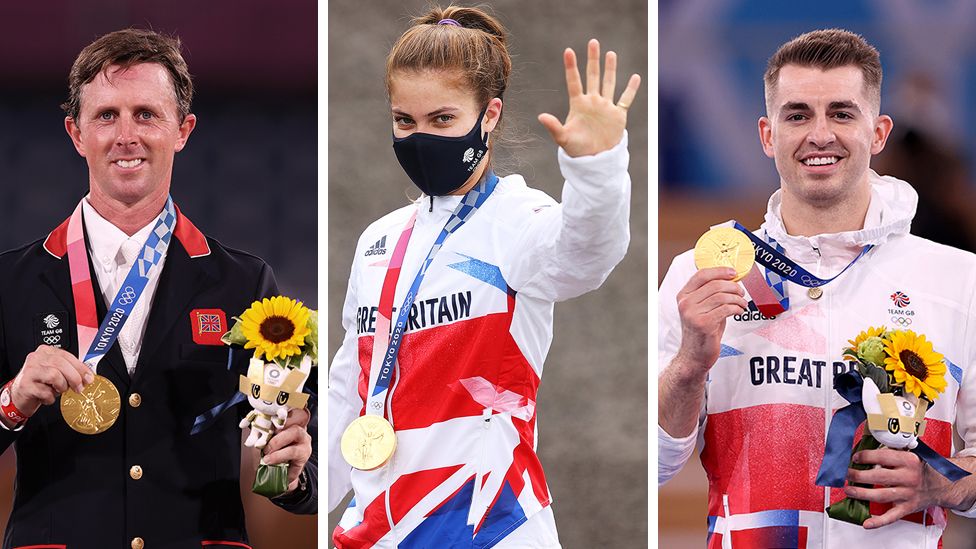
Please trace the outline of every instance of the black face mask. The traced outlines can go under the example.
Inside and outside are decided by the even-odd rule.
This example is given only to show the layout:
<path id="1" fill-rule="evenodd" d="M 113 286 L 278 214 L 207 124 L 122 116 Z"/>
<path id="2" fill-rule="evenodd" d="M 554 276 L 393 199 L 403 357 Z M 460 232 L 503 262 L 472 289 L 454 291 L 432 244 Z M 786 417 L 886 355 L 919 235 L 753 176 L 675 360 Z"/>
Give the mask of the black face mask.
<path id="1" fill-rule="evenodd" d="M 403 138 L 393 138 L 393 148 L 399 162 L 406 173 L 418 188 L 428 196 L 444 196 L 462 187 L 487 153 L 488 133 L 481 139 L 481 122 L 487 110 L 487 106 L 482 112 L 474 126 L 466 135 L 459 137 L 447 137 L 423 133 L 415 133 Z"/>

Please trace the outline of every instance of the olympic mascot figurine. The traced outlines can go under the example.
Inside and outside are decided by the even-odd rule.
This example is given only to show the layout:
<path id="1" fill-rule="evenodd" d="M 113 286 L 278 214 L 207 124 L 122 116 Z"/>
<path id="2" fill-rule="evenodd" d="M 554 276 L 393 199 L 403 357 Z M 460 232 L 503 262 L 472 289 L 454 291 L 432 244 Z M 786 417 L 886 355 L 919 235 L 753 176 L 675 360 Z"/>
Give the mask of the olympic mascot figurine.
<path id="1" fill-rule="evenodd" d="M 919 399 L 917 404 L 908 398 L 890 393 L 881 393 L 876 383 L 869 377 L 864 377 L 862 389 L 862 401 L 867 417 L 867 427 L 874 438 L 886 447 L 901 450 L 910 450 L 917 447 L 919 437 L 923 435 L 925 424 L 924 417 L 927 410 L 927 402 Z"/>
<path id="2" fill-rule="evenodd" d="M 244 446 L 263 449 L 276 431 L 283 428 L 290 409 L 305 409 L 309 395 L 301 391 L 311 373 L 311 368 L 317 364 L 317 311 L 307 309 L 302 303 L 283 296 L 253 302 L 251 307 L 238 318 L 230 331 L 223 335 L 222 341 L 229 345 L 241 345 L 246 349 L 254 349 L 254 354 L 249 363 L 247 375 L 239 378 L 239 390 L 247 399 L 252 409 L 239 424 L 241 428 L 251 428 Z M 266 465 L 262 457 L 251 491 L 271 498 L 287 491 L 287 476 L 288 464 Z"/>
<path id="3" fill-rule="evenodd" d="M 270 437 L 274 432 L 284 427 L 289 409 L 301 409 L 305 407 L 309 395 L 301 392 L 311 370 L 311 357 L 304 356 L 298 369 L 288 369 L 274 362 L 267 363 L 257 358 L 251 358 L 247 376 L 240 376 L 240 392 L 246 394 L 253 409 L 239 424 L 240 428 L 250 427 L 250 432 L 244 444 L 249 447 L 264 448 Z"/>

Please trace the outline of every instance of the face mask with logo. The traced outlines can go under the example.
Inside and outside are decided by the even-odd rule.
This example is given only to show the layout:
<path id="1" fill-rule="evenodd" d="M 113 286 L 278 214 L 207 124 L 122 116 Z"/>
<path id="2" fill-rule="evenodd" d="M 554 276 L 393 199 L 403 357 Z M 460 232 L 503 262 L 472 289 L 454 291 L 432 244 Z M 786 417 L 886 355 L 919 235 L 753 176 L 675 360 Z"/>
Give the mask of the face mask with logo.
<path id="1" fill-rule="evenodd" d="M 488 150 L 488 134 L 481 138 L 481 122 L 487 110 L 487 106 L 479 116 L 474 126 L 466 135 L 458 137 L 448 137 L 424 133 L 415 133 L 403 138 L 393 138 L 393 148 L 399 162 L 406 173 L 418 188 L 428 196 L 441 196 L 449 194 L 464 185 Z"/>

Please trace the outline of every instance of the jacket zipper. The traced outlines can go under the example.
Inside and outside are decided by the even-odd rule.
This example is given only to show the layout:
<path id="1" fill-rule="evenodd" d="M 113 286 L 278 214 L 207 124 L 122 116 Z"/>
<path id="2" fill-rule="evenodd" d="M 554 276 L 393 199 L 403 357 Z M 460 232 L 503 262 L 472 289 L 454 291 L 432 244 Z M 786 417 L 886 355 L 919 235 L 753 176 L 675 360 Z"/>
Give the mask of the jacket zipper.
<path id="1" fill-rule="evenodd" d="M 833 362 L 830 358 L 831 312 L 830 304 L 831 296 L 829 292 L 824 292 L 825 324 L 826 322 L 824 358 L 826 367 L 830 367 L 828 371 L 832 374 L 833 370 Z M 832 394 L 832 376 L 823 383 L 824 401 L 824 441 L 826 445 L 826 438 L 832 418 L 831 398 Z M 829 517 L 825 510 L 822 515 L 822 548 L 829 548 Z M 823 501 L 825 509 L 830 505 L 830 487 L 824 487 Z M 817 267 L 818 277 L 822 272 L 822 256 L 817 249 Z"/>
<path id="2" fill-rule="evenodd" d="M 483 504 L 484 496 L 482 488 L 484 480 L 484 471 L 487 460 L 488 434 L 491 424 L 493 409 L 488 407 L 483 410 L 482 419 L 482 432 L 480 438 L 480 457 L 478 461 L 475 473 L 475 485 L 472 494 L 472 501 L 468 519 L 475 528 L 484 514 L 482 506 Z"/>

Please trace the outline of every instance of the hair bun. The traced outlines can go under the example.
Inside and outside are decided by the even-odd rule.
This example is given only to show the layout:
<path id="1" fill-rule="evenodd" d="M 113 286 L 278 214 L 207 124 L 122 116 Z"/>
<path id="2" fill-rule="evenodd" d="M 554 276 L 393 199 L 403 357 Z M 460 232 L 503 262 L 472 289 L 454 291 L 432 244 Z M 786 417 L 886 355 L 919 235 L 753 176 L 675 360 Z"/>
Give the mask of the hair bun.
<path id="1" fill-rule="evenodd" d="M 413 20 L 415 25 L 429 24 L 433 25 L 442 24 L 452 26 L 456 23 L 460 27 L 484 32 L 498 39 L 502 44 L 506 44 L 507 33 L 504 27 L 494 16 L 489 13 L 490 8 L 486 6 L 466 7 L 451 5 L 444 8 L 437 6 L 433 7 L 424 15 Z"/>

